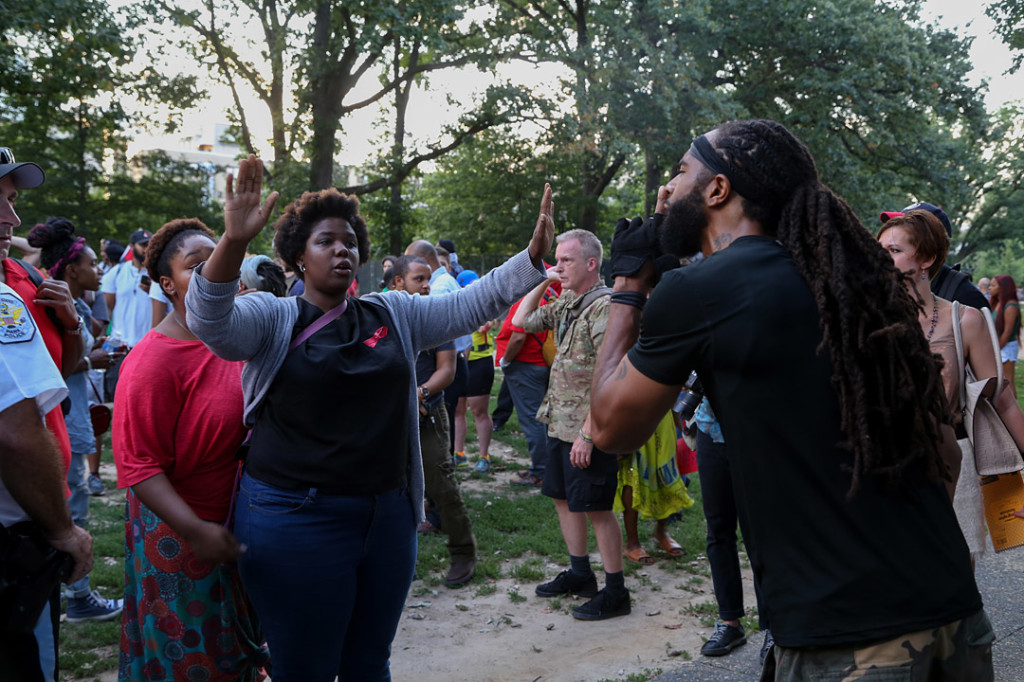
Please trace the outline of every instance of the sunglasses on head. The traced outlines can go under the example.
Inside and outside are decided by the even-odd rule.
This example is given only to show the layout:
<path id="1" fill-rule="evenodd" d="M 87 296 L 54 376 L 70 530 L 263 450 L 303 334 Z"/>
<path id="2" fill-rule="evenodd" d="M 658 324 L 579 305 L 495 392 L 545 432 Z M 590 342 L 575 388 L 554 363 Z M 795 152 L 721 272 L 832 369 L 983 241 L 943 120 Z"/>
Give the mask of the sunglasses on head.
<path id="1" fill-rule="evenodd" d="M 8 147 L 0 147 L 0 164 L 11 164 L 15 163 L 15 158 L 12 150 Z"/>

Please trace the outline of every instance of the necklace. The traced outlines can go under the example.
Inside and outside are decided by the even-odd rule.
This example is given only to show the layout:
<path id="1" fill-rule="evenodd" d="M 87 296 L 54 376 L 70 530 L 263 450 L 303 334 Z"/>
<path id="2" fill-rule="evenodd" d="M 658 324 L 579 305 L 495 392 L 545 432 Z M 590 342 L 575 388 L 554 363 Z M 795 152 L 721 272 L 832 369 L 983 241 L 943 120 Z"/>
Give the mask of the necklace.
<path id="1" fill-rule="evenodd" d="M 938 306 L 937 297 L 933 296 L 933 312 L 932 314 L 930 328 L 925 339 L 930 342 L 935 330 L 937 324 L 938 316 Z"/>

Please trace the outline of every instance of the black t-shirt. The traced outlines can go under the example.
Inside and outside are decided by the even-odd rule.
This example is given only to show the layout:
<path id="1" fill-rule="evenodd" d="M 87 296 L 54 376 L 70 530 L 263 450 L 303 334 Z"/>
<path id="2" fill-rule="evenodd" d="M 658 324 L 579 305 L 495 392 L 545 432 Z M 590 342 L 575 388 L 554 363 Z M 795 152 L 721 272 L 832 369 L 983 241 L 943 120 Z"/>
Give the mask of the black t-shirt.
<path id="1" fill-rule="evenodd" d="M 409 461 L 408 432 L 408 407 L 411 373 L 389 313 L 383 307 L 351 298 L 345 312 L 288 354 L 269 389 L 256 421 L 246 465 L 249 473 L 258 480 L 289 490 L 315 488 L 328 495 L 373 495 L 403 486 Z M 292 339 L 324 313 L 300 297 L 298 318 L 293 329 Z"/>
<path id="2" fill-rule="evenodd" d="M 980 309 L 991 306 L 988 301 L 981 292 L 970 280 L 966 274 L 955 270 L 949 266 L 944 264 L 941 268 L 939 273 L 931 283 L 931 291 L 935 294 L 950 301 L 954 301 Z M 949 286 L 953 286 L 952 291 L 948 291 Z"/>
<path id="3" fill-rule="evenodd" d="M 455 350 L 455 346 L 454 342 L 450 341 L 442 344 L 434 349 L 424 350 L 418 354 L 416 362 L 416 377 L 417 385 L 421 385 L 430 379 L 437 368 L 436 355 L 438 351 Z M 444 400 L 445 391 L 443 390 L 432 395 L 423 402 L 423 406 L 428 410 L 432 410 L 439 406 Z"/>
<path id="4" fill-rule="evenodd" d="M 743 534 L 752 539 L 751 563 L 759 578 L 768 623 L 777 642 L 784 647 L 828 646 L 878 640 L 943 624 L 977 612 L 981 606 L 965 543 L 944 488 L 921 481 L 913 490 L 917 501 L 900 494 L 889 494 L 867 480 L 853 501 L 848 501 L 850 455 L 839 452 L 840 416 L 837 397 L 831 387 L 832 366 L 827 351 L 816 352 L 822 337 L 815 300 L 785 248 L 767 237 L 744 237 L 702 262 L 667 274 L 652 294 L 643 317 L 641 336 L 628 358 L 648 378 L 670 385 L 680 385 L 695 368 L 723 428 Z"/>

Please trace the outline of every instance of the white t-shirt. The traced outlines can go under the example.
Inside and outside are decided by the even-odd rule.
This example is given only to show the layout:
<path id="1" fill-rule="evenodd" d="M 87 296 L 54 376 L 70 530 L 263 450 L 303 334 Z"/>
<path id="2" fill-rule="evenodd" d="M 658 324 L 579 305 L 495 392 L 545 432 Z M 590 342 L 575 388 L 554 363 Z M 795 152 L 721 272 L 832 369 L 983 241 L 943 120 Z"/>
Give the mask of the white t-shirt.
<path id="1" fill-rule="evenodd" d="M 4 411 L 26 399 L 34 399 L 39 410 L 40 420 L 66 397 L 68 392 L 60 373 L 47 351 L 42 335 L 20 297 L 4 283 L 0 283 L 0 412 Z M 27 515 L 13 499 L 0 480 L 0 524 L 6 526 L 28 519 Z"/>
<path id="2" fill-rule="evenodd" d="M 112 315 L 112 332 L 119 332 L 124 342 L 130 346 L 135 346 L 152 327 L 152 306 L 148 293 L 140 287 L 142 275 L 146 274 L 144 269 L 136 268 L 132 262 L 121 262 L 102 277 L 101 292 L 105 294 L 116 294 L 116 300 Z"/>
<path id="3" fill-rule="evenodd" d="M 168 315 L 173 309 L 172 304 L 163 291 L 158 281 L 154 281 L 151 285 L 149 293 L 149 297 L 151 301 L 156 301 L 164 303 L 166 307 L 165 315 Z"/>

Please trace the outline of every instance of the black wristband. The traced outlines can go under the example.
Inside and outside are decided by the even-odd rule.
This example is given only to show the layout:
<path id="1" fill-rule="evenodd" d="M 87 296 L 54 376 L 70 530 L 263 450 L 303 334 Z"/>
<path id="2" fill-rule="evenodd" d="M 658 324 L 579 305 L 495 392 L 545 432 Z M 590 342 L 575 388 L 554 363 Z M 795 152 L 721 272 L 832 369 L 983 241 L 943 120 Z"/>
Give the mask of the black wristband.
<path id="1" fill-rule="evenodd" d="M 620 291 L 612 293 L 610 297 L 611 303 L 618 303 L 632 306 L 642 310 L 646 303 L 647 298 L 643 293 L 632 291 Z"/>

